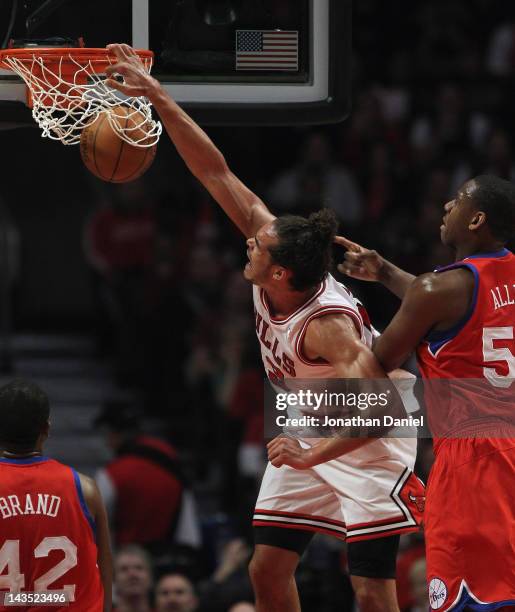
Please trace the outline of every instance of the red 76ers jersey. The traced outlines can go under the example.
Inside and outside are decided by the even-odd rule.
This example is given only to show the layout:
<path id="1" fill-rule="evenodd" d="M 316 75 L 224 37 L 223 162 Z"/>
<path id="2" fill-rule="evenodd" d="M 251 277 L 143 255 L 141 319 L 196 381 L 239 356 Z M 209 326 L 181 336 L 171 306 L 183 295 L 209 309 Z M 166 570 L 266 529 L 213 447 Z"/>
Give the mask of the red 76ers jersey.
<path id="1" fill-rule="evenodd" d="M 468 268 L 475 277 L 475 286 L 471 304 L 464 318 L 450 330 L 431 332 L 417 350 L 418 363 L 423 377 L 430 379 L 481 379 L 486 382 L 482 387 L 483 392 L 479 410 L 477 403 L 455 402 L 451 414 L 446 415 L 447 425 L 450 430 L 467 423 L 473 414 L 475 419 L 480 414 L 513 421 L 513 401 L 509 401 L 509 394 L 512 399 L 515 386 L 515 257 L 507 248 L 495 253 L 474 255 L 437 271 L 441 273 L 458 268 Z"/>
<path id="2" fill-rule="evenodd" d="M 65 610 L 81 612 L 103 612 L 103 589 L 97 564 L 97 550 L 94 531 L 95 526 L 84 499 L 78 474 L 71 468 L 45 457 L 34 457 L 26 459 L 14 459 L 0 458 L 0 610 L 11 610 L 3 605 L 6 592 L 35 593 L 48 592 L 64 594 L 69 604 L 51 606 L 48 610 Z M 40 610 L 39 605 L 21 607 L 25 611 Z"/>

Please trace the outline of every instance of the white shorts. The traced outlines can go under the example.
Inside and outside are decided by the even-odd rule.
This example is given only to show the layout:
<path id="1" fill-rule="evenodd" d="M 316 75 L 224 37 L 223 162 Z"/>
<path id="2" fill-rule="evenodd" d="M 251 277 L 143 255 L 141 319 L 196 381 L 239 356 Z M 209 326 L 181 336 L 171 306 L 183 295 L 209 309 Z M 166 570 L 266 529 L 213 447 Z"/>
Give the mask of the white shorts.
<path id="1" fill-rule="evenodd" d="M 421 522 L 424 502 L 424 485 L 412 472 L 416 456 L 417 439 L 390 439 L 376 440 L 359 449 L 341 457 L 306 470 L 297 470 L 287 466 L 276 468 L 269 463 L 264 474 L 253 518 L 253 526 L 258 527 L 276 527 L 321 532 L 343 539 L 349 542 L 384 537 L 397 534 L 418 531 Z"/>

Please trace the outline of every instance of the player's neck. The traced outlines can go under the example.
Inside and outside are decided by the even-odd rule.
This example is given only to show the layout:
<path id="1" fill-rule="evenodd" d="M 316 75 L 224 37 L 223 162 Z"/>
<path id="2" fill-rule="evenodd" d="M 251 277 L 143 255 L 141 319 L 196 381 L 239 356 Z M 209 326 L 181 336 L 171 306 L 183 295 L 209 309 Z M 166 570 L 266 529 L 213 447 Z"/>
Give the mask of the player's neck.
<path id="1" fill-rule="evenodd" d="M 34 457 L 38 457 L 43 455 L 43 445 L 45 437 L 41 434 L 32 450 L 28 450 L 20 451 L 15 448 L 7 448 L 2 451 L 0 451 L 0 455 L 2 455 L 6 458 L 18 459 L 22 459 Z"/>
<path id="2" fill-rule="evenodd" d="M 466 245 L 458 246 L 456 250 L 456 261 L 460 261 L 468 257 L 475 255 L 486 253 L 495 253 L 501 251 L 505 246 L 502 242 L 498 241 L 489 241 L 478 244 L 472 245 Z"/>
<path id="3" fill-rule="evenodd" d="M 3 456 L 4 458 L 19 459 L 29 458 L 42 456 L 42 451 L 38 450 L 23 452 L 15 452 L 7 450 L 0 451 L 0 456 Z"/>
<path id="4" fill-rule="evenodd" d="M 285 318 L 294 312 L 309 300 L 311 296 L 313 296 L 319 288 L 319 285 L 304 292 L 277 290 L 265 288 L 265 292 L 272 316 L 280 318 Z"/>

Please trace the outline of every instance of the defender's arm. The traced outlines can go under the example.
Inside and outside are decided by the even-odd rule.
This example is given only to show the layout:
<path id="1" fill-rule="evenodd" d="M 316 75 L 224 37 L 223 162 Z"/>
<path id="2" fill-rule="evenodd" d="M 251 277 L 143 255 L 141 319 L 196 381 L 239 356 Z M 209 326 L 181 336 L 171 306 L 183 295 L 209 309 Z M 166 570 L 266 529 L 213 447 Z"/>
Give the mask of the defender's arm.
<path id="1" fill-rule="evenodd" d="M 391 263 L 374 250 L 368 249 L 341 236 L 335 237 L 335 243 L 344 247 L 347 251 L 344 257 L 344 261 L 338 266 L 338 270 L 345 275 L 361 280 L 379 282 L 382 284 L 399 298 L 403 298 L 407 290 L 416 277 Z"/>
<path id="2" fill-rule="evenodd" d="M 388 371 L 400 366 L 416 348 L 427 334 L 433 329 L 449 329 L 465 316 L 472 300 L 474 285 L 473 275 L 466 269 L 459 268 L 440 273 L 431 273 L 420 276 L 411 285 L 407 291 L 400 308 L 384 332 L 374 343 L 373 351 L 382 366 Z"/>

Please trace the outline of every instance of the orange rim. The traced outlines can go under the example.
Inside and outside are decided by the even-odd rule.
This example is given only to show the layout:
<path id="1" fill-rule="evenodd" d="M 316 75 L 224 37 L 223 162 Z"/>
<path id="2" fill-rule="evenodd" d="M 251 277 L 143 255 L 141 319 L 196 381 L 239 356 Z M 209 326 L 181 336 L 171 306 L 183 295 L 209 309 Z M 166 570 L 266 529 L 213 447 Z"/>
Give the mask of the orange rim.
<path id="1" fill-rule="evenodd" d="M 68 65 L 72 67 L 76 65 L 71 59 L 81 65 L 85 65 L 89 63 L 95 72 L 101 72 L 109 65 L 117 62 L 117 58 L 105 48 L 87 48 L 45 47 L 31 47 L 27 48 L 13 48 L 0 50 L 0 68 L 6 70 L 12 70 L 5 62 L 6 58 L 14 58 L 21 62 L 30 63 L 36 58 L 41 59 L 49 66 L 61 64 L 65 66 Z M 150 50 L 134 50 L 141 60 L 152 60 L 154 53 Z"/>

